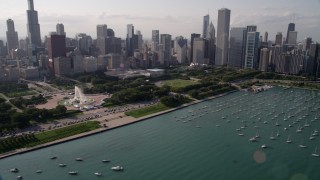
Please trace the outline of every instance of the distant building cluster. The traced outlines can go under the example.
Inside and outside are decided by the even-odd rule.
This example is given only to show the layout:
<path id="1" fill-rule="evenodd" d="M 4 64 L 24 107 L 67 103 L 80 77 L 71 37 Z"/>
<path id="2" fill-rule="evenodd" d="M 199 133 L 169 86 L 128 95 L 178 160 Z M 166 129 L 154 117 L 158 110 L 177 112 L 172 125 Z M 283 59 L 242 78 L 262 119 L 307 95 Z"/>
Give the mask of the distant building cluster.
<path id="1" fill-rule="evenodd" d="M 301 43 L 297 39 L 298 34 L 294 23 L 289 23 L 285 36 L 281 31 L 277 33 L 274 40 L 268 40 L 269 32 L 260 33 L 256 25 L 248 25 L 244 27 L 230 27 L 231 10 L 225 8 L 218 10 L 217 32 L 208 14 L 203 17 L 202 34 L 192 33 L 189 40 L 184 36 L 173 37 L 169 34 L 161 34 L 159 30 L 152 30 L 152 41 L 144 41 L 141 31 L 135 29 L 133 24 L 127 24 L 127 35 L 124 40 L 116 36 L 114 30 L 104 24 L 96 25 L 97 38 L 93 39 L 90 35 L 79 33 L 73 38 L 67 38 L 63 23 L 57 23 L 55 32 L 49 32 L 41 41 L 40 26 L 38 19 L 38 13 L 34 8 L 34 0 L 28 0 L 27 21 L 27 31 L 28 37 L 19 40 L 12 18 L 7 20 L 7 42 L 0 41 L 0 81 L 16 81 L 20 79 L 37 79 L 46 76 L 66 76 L 101 71 L 135 69 L 165 68 L 174 65 L 201 65 L 224 66 L 242 69 L 247 68 L 255 69 L 267 72 L 274 72 L 295 75 L 305 73 L 316 77 L 320 77 L 320 45 L 307 36 Z"/>

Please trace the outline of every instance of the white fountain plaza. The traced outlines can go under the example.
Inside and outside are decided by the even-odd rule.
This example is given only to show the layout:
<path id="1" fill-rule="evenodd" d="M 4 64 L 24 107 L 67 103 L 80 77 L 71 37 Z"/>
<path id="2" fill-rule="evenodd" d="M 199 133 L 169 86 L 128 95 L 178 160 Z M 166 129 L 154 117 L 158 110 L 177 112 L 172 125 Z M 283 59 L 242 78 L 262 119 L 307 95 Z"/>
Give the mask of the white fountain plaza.
<path id="1" fill-rule="evenodd" d="M 74 97 L 72 98 L 65 99 L 59 104 L 62 104 L 66 106 L 73 106 L 77 108 L 89 108 L 89 107 L 93 102 L 94 104 L 94 99 L 91 99 L 85 96 L 85 95 L 79 87 L 75 86 Z"/>

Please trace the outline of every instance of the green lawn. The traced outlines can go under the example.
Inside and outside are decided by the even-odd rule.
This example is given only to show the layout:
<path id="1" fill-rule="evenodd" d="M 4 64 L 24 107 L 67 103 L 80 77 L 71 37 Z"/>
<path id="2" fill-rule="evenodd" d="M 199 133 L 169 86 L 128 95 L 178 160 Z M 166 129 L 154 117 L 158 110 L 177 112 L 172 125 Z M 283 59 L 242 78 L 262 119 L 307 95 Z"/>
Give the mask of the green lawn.
<path id="1" fill-rule="evenodd" d="M 126 115 L 131 116 L 135 118 L 139 118 L 145 116 L 159 112 L 170 109 L 170 108 L 160 103 L 158 104 L 147 107 L 135 110 L 128 112 L 125 113 Z"/>
<path id="2" fill-rule="evenodd" d="M 91 121 L 87 122 L 70 126 L 54 130 L 43 132 L 35 135 L 35 136 L 40 142 L 40 144 L 46 143 L 65 138 L 71 136 L 94 130 L 100 128 L 99 122 L 94 121 Z"/>
<path id="3" fill-rule="evenodd" d="M 0 139 L 0 153 L 3 153 L 11 151 L 16 149 L 30 147 L 43 144 L 50 142 L 68 137 L 79 134 L 91 131 L 100 128 L 99 122 L 93 121 L 88 121 L 90 122 L 86 122 L 66 127 L 49 131 L 43 132 L 36 134 L 30 134 L 17 136 L 4 139 Z"/>
<path id="4" fill-rule="evenodd" d="M 200 84 L 197 81 L 189 80 L 176 79 L 172 80 L 162 81 L 162 84 L 165 85 L 175 88 L 181 88 L 186 87 L 191 85 Z"/>
<path id="5" fill-rule="evenodd" d="M 35 92 L 30 90 L 31 91 L 23 91 L 19 92 L 5 93 L 6 96 L 10 98 L 19 97 L 33 95 L 38 94 L 36 93 Z"/>

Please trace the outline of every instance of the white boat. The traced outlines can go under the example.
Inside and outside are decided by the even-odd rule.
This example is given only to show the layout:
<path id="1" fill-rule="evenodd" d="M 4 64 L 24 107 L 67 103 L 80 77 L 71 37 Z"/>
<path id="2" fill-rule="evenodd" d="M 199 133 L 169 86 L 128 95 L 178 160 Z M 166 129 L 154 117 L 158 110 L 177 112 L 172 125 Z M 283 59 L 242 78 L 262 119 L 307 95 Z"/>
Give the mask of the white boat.
<path id="1" fill-rule="evenodd" d="M 59 164 L 59 167 L 66 167 L 68 165 L 64 164 L 60 163 L 62 164 Z"/>
<path id="2" fill-rule="evenodd" d="M 289 135 L 286 142 L 288 143 L 292 143 L 292 140 L 290 139 L 290 135 Z"/>
<path id="3" fill-rule="evenodd" d="M 72 171 L 68 172 L 70 175 L 77 175 L 79 173 L 76 171 Z"/>
<path id="4" fill-rule="evenodd" d="M 255 137 L 253 137 L 249 139 L 249 141 L 254 142 L 256 142 L 257 141 Z"/>
<path id="5" fill-rule="evenodd" d="M 40 174 L 41 172 L 42 174 L 42 170 L 37 170 L 36 173 Z"/>
<path id="6" fill-rule="evenodd" d="M 125 169 L 121 166 L 115 166 L 111 168 L 111 170 L 116 171 L 123 171 Z"/>
<path id="7" fill-rule="evenodd" d="M 258 132 L 258 130 L 255 136 L 255 138 L 260 138 L 260 136 Z"/>
<path id="8" fill-rule="evenodd" d="M 276 136 L 279 137 L 280 137 L 280 134 L 278 130 Z"/>
<path id="9" fill-rule="evenodd" d="M 102 174 L 98 172 L 95 172 L 94 175 L 98 176 L 102 176 Z"/>
<path id="10" fill-rule="evenodd" d="M 13 173 L 18 173 L 19 171 L 19 169 L 17 168 L 13 168 L 9 170 Z"/>
<path id="11" fill-rule="evenodd" d="M 266 143 L 265 145 L 264 143 L 261 147 L 261 148 L 266 149 L 267 147 Z"/>
<path id="12" fill-rule="evenodd" d="M 56 156 L 53 156 L 49 158 L 53 160 L 56 159 L 58 158 Z"/>
<path id="13" fill-rule="evenodd" d="M 272 131 L 270 138 L 270 140 L 275 140 L 276 139 L 273 135 L 273 133 Z"/>
<path id="14" fill-rule="evenodd" d="M 238 133 L 238 136 L 244 136 L 244 134 L 242 133 Z"/>
<path id="15" fill-rule="evenodd" d="M 303 140 L 299 146 L 301 148 L 307 148 L 307 147 L 303 142 Z"/>
<path id="16" fill-rule="evenodd" d="M 17 180 L 22 180 L 23 178 L 23 176 L 17 176 Z"/>
<path id="17" fill-rule="evenodd" d="M 74 159 L 77 161 L 83 161 L 83 159 L 79 157 L 79 158 Z"/>
<path id="18" fill-rule="evenodd" d="M 319 157 L 319 154 L 317 152 L 317 146 L 312 154 L 312 156 L 317 157 Z"/>

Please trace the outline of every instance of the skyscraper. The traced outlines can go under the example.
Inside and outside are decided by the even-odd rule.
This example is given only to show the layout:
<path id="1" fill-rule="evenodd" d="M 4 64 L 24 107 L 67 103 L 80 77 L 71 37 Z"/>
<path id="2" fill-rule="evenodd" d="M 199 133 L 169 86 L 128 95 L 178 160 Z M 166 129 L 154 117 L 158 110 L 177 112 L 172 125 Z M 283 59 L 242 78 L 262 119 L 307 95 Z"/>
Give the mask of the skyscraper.
<path id="1" fill-rule="evenodd" d="M 217 37 L 216 52 L 215 65 L 221 66 L 227 64 L 228 58 L 229 39 L 230 21 L 230 16 L 231 12 L 229 9 L 223 8 L 218 11 L 218 22 Z"/>
<path id="2" fill-rule="evenodd" d="M 254 32 L 247 32 L 246 45 L 245 56 L 245 60 L 244 58 L 245 63 L 244 67 L 253 69 L 257 68 L 258 58 L 259 39 L 259 32 L 258 32 L 252 31 Z"/>
<path id="3" fill-rule="evenodd" d="M 264 41 L 265 42 L 267 43 L 268 41 L 268 32 L 265 32 Z"/>
<path id="4" fill-rule="evenodd" d="M 183 38 L 185 37 L 180 36 L 178 37 L 176 37 L 175 42 L 175 49 L 177 57 L 177 61 L 181 64 L 188 64 L 187 57 L 187 39 Z"/>
<path id="5" fill-rule="evenodd" d="M 191 49 L 190 58 L 190 62 L 193 62 L 193 51 L 194 39 L 196 38 L 200 38 L 200 34 L 196 34 L 195 33 L 191 34 Z"/>
<path id="6" fill-rule="evenodd" d="M 207 64 L 209 63 L 208 54 L 208 40 L 203 38 L 196 38 L 194 39 L 193 50 L 193 63 L 200 64 Z"/>
<path id="7" fill-rule="evenodd" d="M 308 37 L 304 39 L 303 44 L 303 50 L 305 51 L 310 49 L 312 42 L 312 38 L 310 37 Z"/>
<path id="8" fill-rule="evenodd" d="M 142 36 L 141 31 L 137 30 L 136 33 L 138 37 L 138 49 L 141 50 L 142 50 L 143 46 L 143 34 Z"/>
<path id="9" fill-rule="evenodd" d="M 127 27 L 127 33 L 126 44 L 127 56 L 132 56 L 134 51 L 133 47 L 134 33 L 134 26 L 132 24 L 128 24 Z"/>
<path id="10" fill-rule="evenodd" d="M 167 34 L 161 34 L 160 37 L 160 44 L 164 45 L 163 46 L 164 56 L 164 64 L 165 66 L 169 66 L 171 63 L 171 41 L 172 39 L 171 35 Z"/>
<path id="11" fill-rule="evenodd" d="M 27 27 L 28 35 L 30 42 L 30 44 L 36 47 L 41 47 L 41 43 L 40 26 L 38 20 L 38 12 L 34 10 L 34 5 L 33 0 L 28 0 L 28 4 L 27 17 L 28 22 Z"/>
<path id="12" fill-rule="evenodd" d="M 12 19 L 8 19 L 7 22 L 7 30 L 6 34 L 7 38 L 7 47 L 9 55 L 11 53 L 9 52 L 13 49 L 17 49 L 19 44 L 18 41 L 18 33 L 15 31 L 14 22 Z"/>
<path id="13" fill-rule="evenodd" d="M 235 27 L 230 29 L 230 45 L 229 56 L 228 67 L 241 68 L 243 67 L 244 63 L 244 51 L 245 39 L 247 31 L 247 28 L 243 27 Z"/>
<path id="14" fill-rule="evenodd" d="M 66 34 L 64 29 L 64 25 L 61 23 L 59 23 L 56 25 L 56 29 L 57 35 L 65 35 L 66 37 Z"/>
<path id="15" fill-rule="evenodd" d="M 208 52 L 209 64 L 214 64 L 215 54 L 215 39 L 216 41 L 215 34 L 215 28 L 212 22 L 211 22 L 209 26 L 208 27 L 207 33 L 208 45 Z"/>
<path id="16" fill-rule="evenodd" d="M 107 38 L 108 34 L 108 29 L 106 24 L 102 25 L 97 25 L 97 39 L 102 38 Z"/>
<path id="17" fill-rule="evenodd" d="M 160 38 L 159 34 L 159 30 L 152 30 L 152 45 L 151 50 L 154 51 L 158 51 L 159 40 Z"/>
<path id="18" fill-rule="evenodd" d="M 289 31 L 288 38 L 286 41 L 286 44 L 292 45 L 296 45 L 297 41 L 297 31 Z"/>
<path id="19" fill-rule="evenodd" d="M 207 15 L 203 17 L 203 31 L 202 36 L 203 38 L 207 38 L 208 33 L 208 29 L 209 25 L 210 17 L 211 16 Z"/>
<path id="20" fill-rule="evenodd" d="M 48 53 L 49 59 L 51 59 L 53 63 L 54 61 L 54 59 L 58 57 L 66 57 L 66 39 L 65 35 L 63 35 L 51 34 L 49 38 L 48 39 Z M 49 66 L 52 68 L 54 68 L 54 64 L 53 64 Z"/>
<path id="21" fill-rule="evenodd" d="M 283 36 L 281 32 L 278 32 L 276 35 L 275 44 L 278 45 L 282 45 L 282 40 Z"/>
<path id="22" fill-rule="evenodd" d="M 288 28 L 286 40 L 286 44 L 288 44 L 289 39 L 289 35 L 291 31 L 295 31 L 295 24 L 293 23 L 289 23 Z"/>

